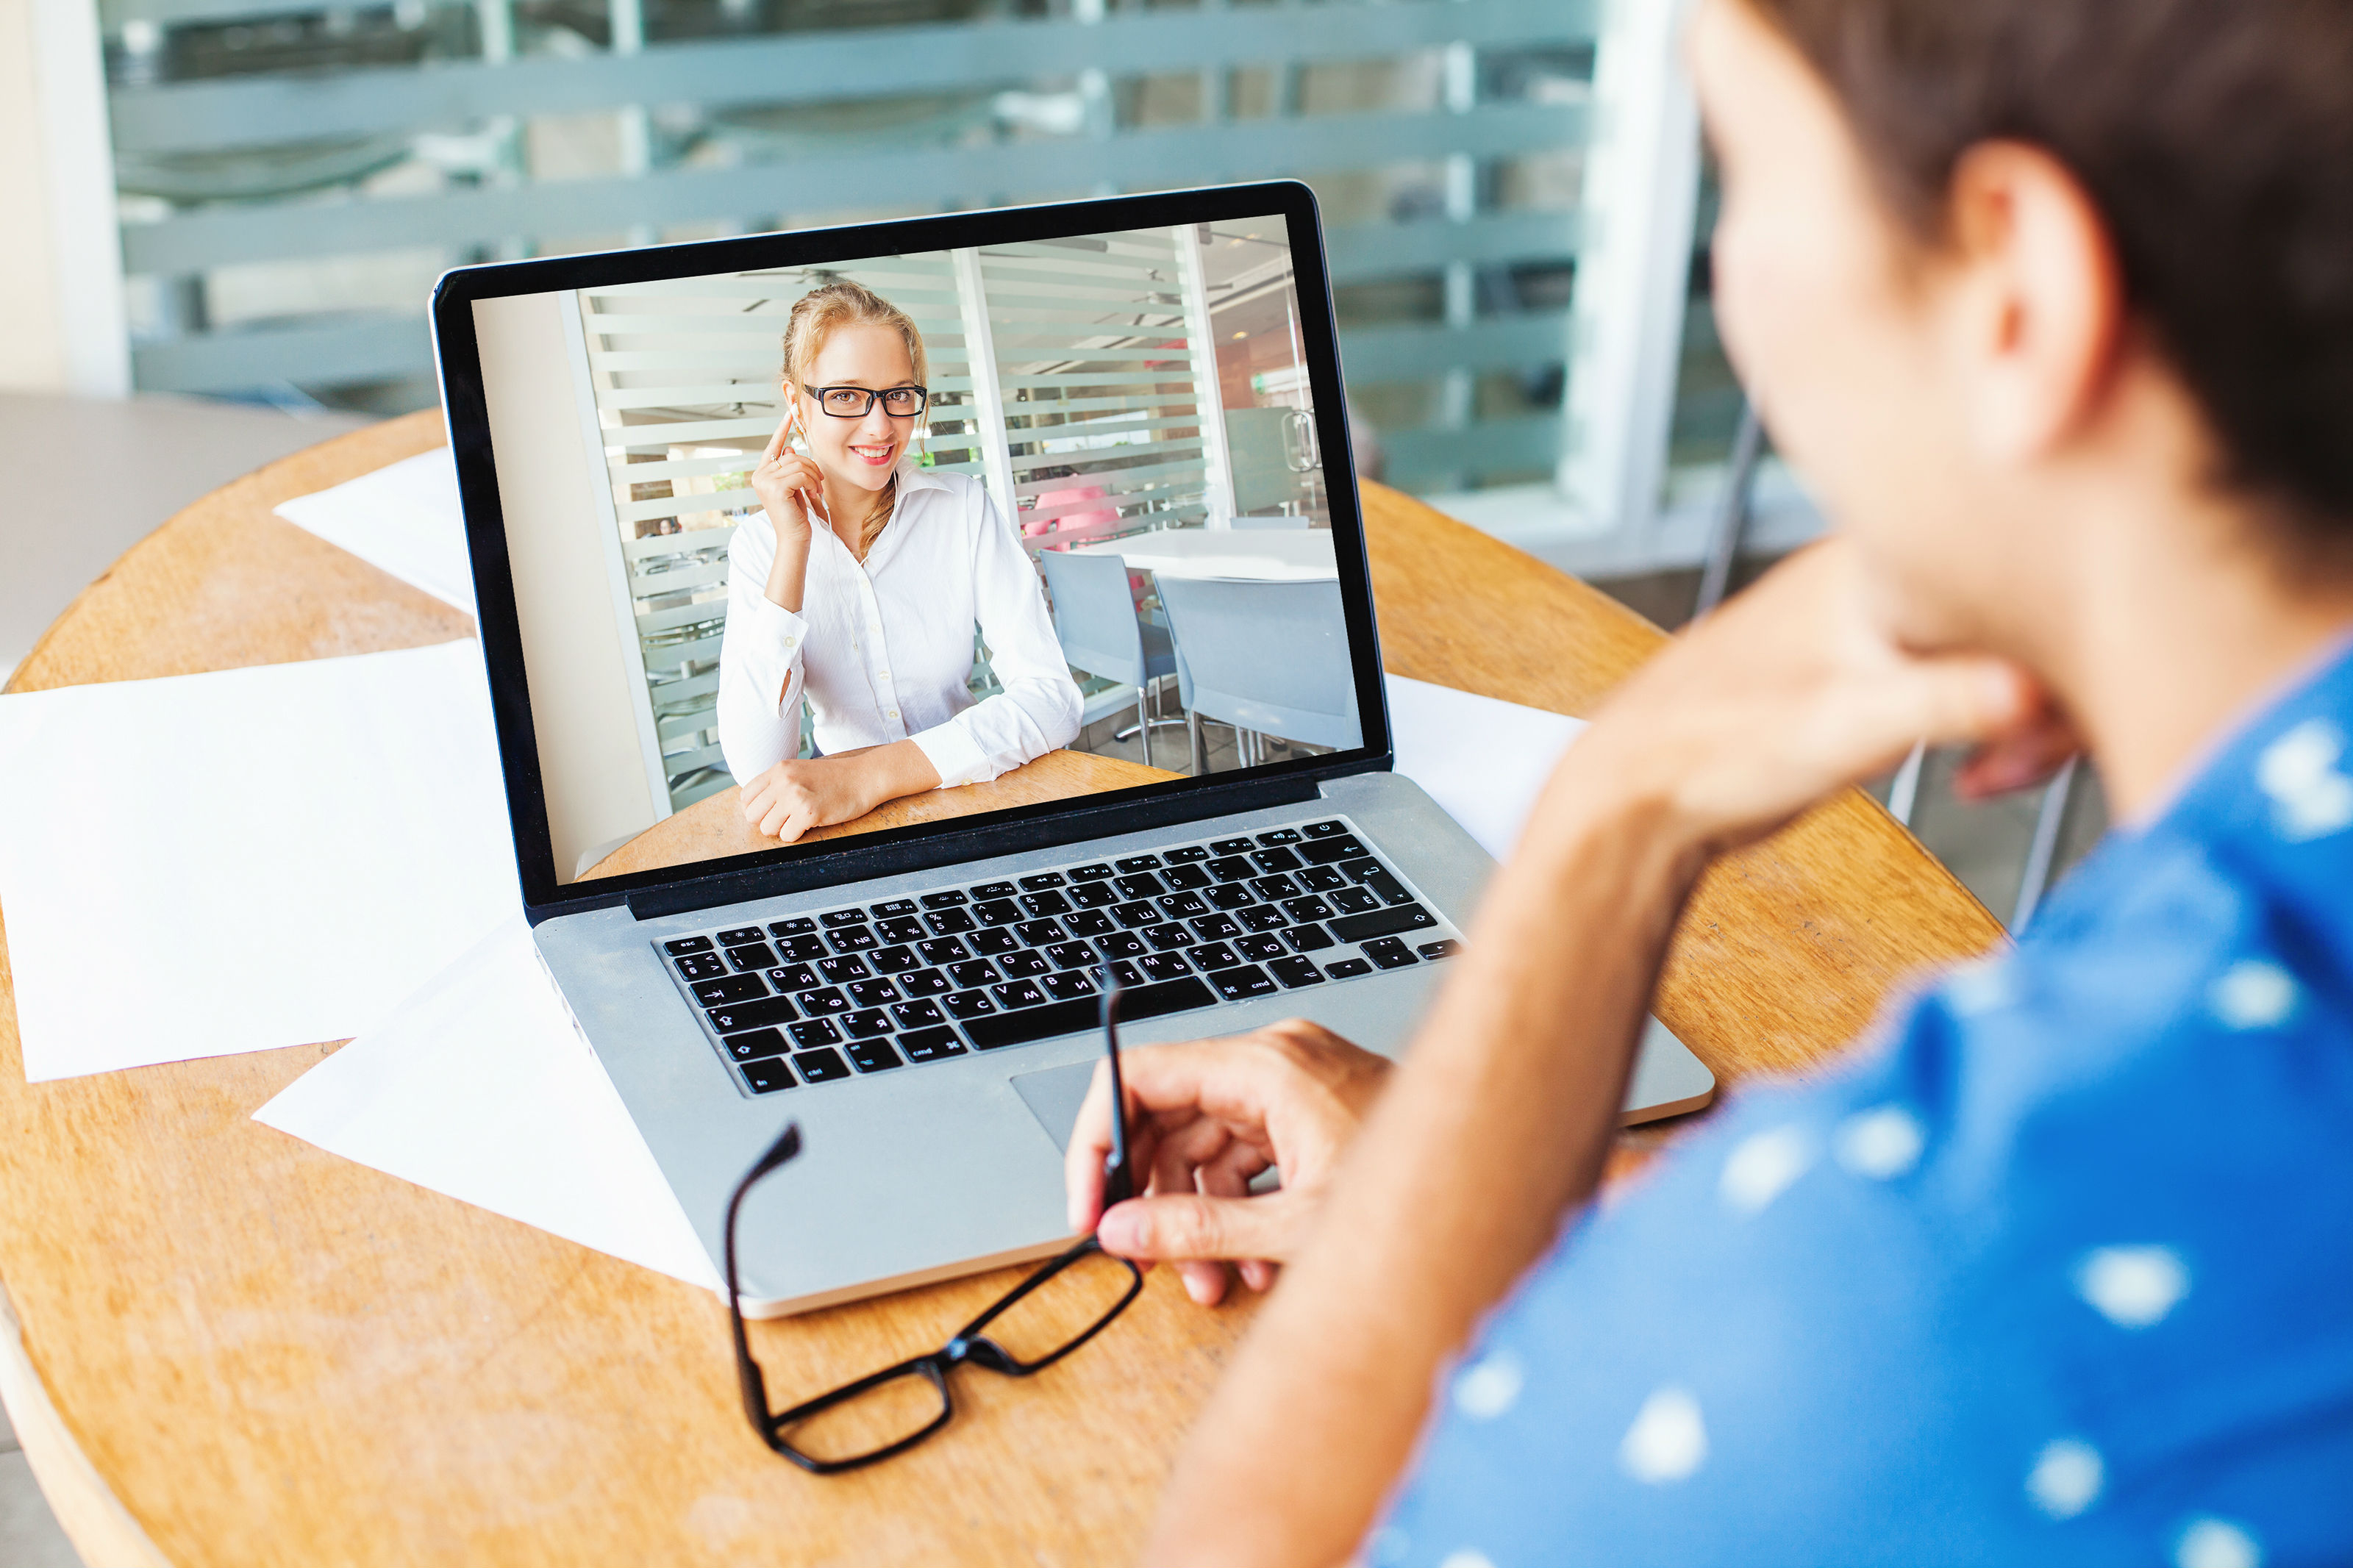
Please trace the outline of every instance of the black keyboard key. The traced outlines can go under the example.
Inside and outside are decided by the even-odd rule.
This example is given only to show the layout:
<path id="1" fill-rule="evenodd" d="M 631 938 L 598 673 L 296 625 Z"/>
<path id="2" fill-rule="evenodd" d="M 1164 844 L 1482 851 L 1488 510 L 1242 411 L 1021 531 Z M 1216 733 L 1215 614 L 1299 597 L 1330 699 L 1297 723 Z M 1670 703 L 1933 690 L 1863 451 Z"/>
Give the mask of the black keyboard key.
<path id="1" fill-rule="evenodd" d="M 881 949 L 868 956 L 868 961 L 876 971 L 884 974 L 902 973 L 922 966 L 923 962 L 912 949 L 906 946 L 892 946 Z"/>
<path id="2" fill-rule="evenodd" d="M 1019 922 L 1013 930 L 1025 944 L 1035 947 L 1047 946 L 1065 940 L 1065 934 L 1060 924 L 1051 919 L 1039 919 Z"/>
<path id="3" fill-rule="evenodd" d="M 1398 906 L 1413 903 L 1414 896 L 1403 884 L 1391 875 L 1384 873 L 1366 879 L 1362 885 L 1365 890 L 1374 893 L 1387 905 Z"/>
<path id="4" fill-rule="evenodd" d="M 1338 979 L 1352 978 L 1371 973 L 1373 965 L 1363 958 L 1349 958 L 1331 963 L 1326 967 L 1326 973 L 1330 978 Z"/>
<path id="5" fill-rule="evenodd" d="M 1288 989 L 1323 983 L 1324 977 L 1312 960 L 1296 955 L 1271 962 L 1267 967 L 1276 980 Z"/>
<path id="6" fill-rule="evenodd" d="M 1000 1005 L 1009 1010 L 1042 1005 L 1048 996 L 1035 979 L 1022 978 L 990 986 L 990 992 Z"/>
<path id="7" fill-rule="evenodd" d="M 1001 978 L 998 971 L 987 960 L 975 960 L 948 966 L 948 974 L 957 988 L 968 988 L 988 984 Z"/>
<path id="8" fill-rule="evenodd" d="M 1217 912 L 1193 920 L 1189 924 L 1198 939 L 1207 942 L 1221 941 L 1242 933 L 1240 922 L 1228 913 Z"/>
<path id="9" fill-rule="evenodd" d="M 1121 895 L 1107 880 L 1080 882 L 1070 889 L 1071 900 L 1082 909 L 1097 909 L 1121 901 Z"/>
<path id="10" fill-rule="evenodd" d="M 848 1055 L 860 1072 L 868 1073 L 888 1070 L 903 1065 L 901 1058 L 886 1039 L 866 1038 L 852 1043 L 847 1048 Z"/>
<path id="11" fill-rule="evenodd" d="M 1024 891 L 1033 892 L 1063 887 L 1067 881 L 1060 872 L 1048 872 L 1025 876 L 1019 879 L 1019 885 Z"/>
<path id="12" fill-rule="evenodd" d="M 1284 955 L 1285 949 L 1282 942 L 1269 935 L 1250 935 L 1235 939 L 1231 944 L 1245 959 L 1255 962 L 1269 962 Z"/>
<path id="13" fill-rule="evenodd" d="M 1144 928 L 1141 933 L 1148 945 L 1155 951 L 1166 952 L 1180 950 L 1193 945 L 1198 940 L 1189 929 L 1180 923 L 1168 922 Z"/>
<path id="14" fill-rule="evenodd" d="M 1294 828 L 1284 827 L 1259 833 L 1256 837 L 1258 843 L 1263 846 L 1281 846 L 1296 844 L 1303 838 L 1300 831 Z"/>
<path id="15" fill-rule="evenodd" d="M 985 991 L 976 989 L 953 993 L 944 998 L 944 1005 L 949 1013 L 958 1019 L 973 1019 L 996 1013 L 997 1009 L 994 1002 Z"/>
<path id="16" fill-rule="evenodd" d="M 1383 969 L 1394 969 L 1410 965 L 1419 962 L 1416 956 L 1401 941 L 1390 936 L 1365 942 L 1361 950 L 1375 964 Z"/>
<path id="17" fill-rule="evenodd" d="M 1346 831 L 1346 826 L 1344 822 L 1335 819 L 1309 825 L 1303 830 L 1309 839 L 1319 839 L 1342 834 Z"/>
<path id="18" fill-rule="evenodd" d="M 1027 894 L 1018 900 L 1026 913 L 1032 917 L 1048 917 L 1063 913 L 1074 907 L 1063 893 L 1050 889 L 1043 892 Z"/>
<path id="19" fill-rule="evenodd" d="M 1040 975 L 1050 972 L 1053 965 L 1042 955 L 1033 951 L 1022 950 L 998 957 L 995 962 L 1001 972 L 1009 977 L 1017 977 Z"/>
<path id="20" fill-rule="evenodd" d="M 1022 918 L 1022 912 L 1014 900 L 1007 898 L 991 900 L 976 904 L 973 911 L 985 923 L 993 926 L 1011 924 Z"/>
<path id="21" fill-rule="evenodd" d="M 813 988 L 819 984 L 814 970 L 807 965 L 797 963 L 771 969 L 765 972 L 771 989 L 780 994 L 789 994 Z"/>
<path id="22" fill-rule="evenodd" d="M 1073 883 L 1106 879 L 1114 874 L 1112 867 L 1105 863 L 1091 863 L 1070 868 L 1068 875 Z"/>
<path id="23" fill-rule="evenodd" d="M 1114 906 L 1109 912 L 1122 926 L 1130 929 L 1159 922 L 1165 918 L 1155 905 L 1141 900 Z"/>
<path id="24" fill-rule="evenodd" d="M 1206 860 L 1211 858 L 1213 852 L 1207 846 L 1189 846 L 1164 852 L 1164 858 L 1171 866 L 1187 865 Z"/>
<path id="25" fill-rule="evenodd" d="M 825 955 L 828 950 L 823 942 L 815 934 L 804 934 L 778 941 L 775 945 L 784 960 L 790 962 L 807 962 Z"/>
<path id="26" fill-rule="evenodd" d="M 1345 914 L 1363 914 L 1380 908 L 1380 901 L 1376 896 L 1361 888 L 1346 887 L 1330 894 L 1330 902 Z"/>
<path id="27" fill-rule="evenodd" d="M 1018 937 L 1014 931 L 1002 928 L 987 928 L 973 933 L 967 940 L 976 952 L 987 956 L 997 956 L 1018 951 L 1022 945 Z"/>
<path id="28" fill-rule="evenodd" d="M 1163 863 L 1159 855 L 1146 854 L 1119 859 L 1115 864 L 1116 870 L 1122 873 L 1132 874 L 1157 870 Z"/>
<path id="29" fill-rule="evenodd" d="M 919 998 L 893 1004 L 890 1010 L 902 1030 L 913 1029 L 939 1026 L 946 1021 L 938 1002 L 928 998 Z"/>
<path id="30" fill-rule="evenodd" d="M 952 1029 L 943 1026 L 923 1029 L 901 1035 L 898 1045 L 909 1061 L 925 1063 L 964 1054 L 965 1047 Z"/>
<path id="31" fill-rule="evenodd" d="M 1100 1027 L 1099 1003 L 1092 996 L 1057 1002 L 967 1023 L 965 1032 L 984 1051 Z M 1207 984 L 1197 976 L 1131 989 L 1123 994 L 1120 1015 L 1124 1020 L 1139 1020 L 1211 1005 L 1217 998 Z"/>
<path id="32" fill-rule="evenodd" d="M 1415 951 L 1422 960 L 1433 962 L 1454 956 L 1460 952 L 1460 942 L 1453 939 L 1440 939 L 1430 942 L 1419 944 Z"/>
<path id="33" fill-rule="evenodd" d="M 1058 1000 L 1067 1000 L 1092 995 L 1096 989 L 1092 976 L 1085 972 L 1073 970 L 1051 973 L 1041 978 L 1039 983 L 1049 997 Z"/>
<path id="34" fill-rule="evenodd" d="M 870 951 L 881 944 L 871 926 L 862 925 L 837 928 L 827 933 L 827 940 L 838 952 L 849 952 Z"/>
<path id="35" fill-rule="evenodd" d="M 1103 957 L 1108 959 L 1127 958 L 1140 955 L 1146 951 L 1144 942 L 1132 933 L 1124 931 L 1112 933 L 1095 940 L 1092 945 Z"/>
<path id="36" fill-rule="evenodd" d="M 863 909 L 849 909 L 825 912 L 818 918 L 821 925 L 829 929 L 867 923 L 869 917 Z"/>
<path id="37" fill-rule="evenodd" d="M 802 1052 L 790 1058 L 804 1081 L 812 1084 L 832 1081 L 851 1076 L 851 1070 L 836 1051 L 829 1047 Z"/>
<path id="38" fill-rule="evenodd" d="M 1251 879 L 1249 885 L 1261 899 L 1271 900 L 1299 897 L 1302 889 L 1288 877 L 1282 875 L 1270 875 Z"/>
<path id="39" fill-rule="evenodd" d="M 1213 973 L 1208 978 L 1221 997 L 1230 1002 L 1275 993 L 1277 986 L 1265 970 L 1254 964 Z"/>
<path id="40" fill-rule="evenodd" d="M 782 1033 L 777 1028 L 766 1027 L 728 1036 L 723 1042 L 732 1059 L 741 1062 L 783 1055 L 789 1048 Z"/>
<path id="41" fill-rule="evenodd" d="M 1190 865 L 1180 865 L 1167 868 L 1159 874 L 1162 881 L 1172 890 L 1184 890 L 1198 889 L 1211 885 L 1214 879 L 1203 867 Z"/>
<path id="42" fill-rule="evenodd" d="M 968 912 L 958 908 L 927 913 L 923 918 L 925 925 L 938 937 L 970 931 L 976 928 L 976 922 Z"/>
<path id="43" fill-rule="evenodd" d="M 1082 910 L 1062 917 L 1062 925 L 1072 936 L 1083 938 L 1100 936 L 1115 929 L 1112 918 L 1099 910 Z"/>
<path id="44" fill-rule="evenodd" d="M 954 937 L 948 937 L 920 942 L 916 945 L 916 950 L 926 964 L 937 965 L 964 961 L 972 956 L 970 951 L 961 940 Z"/>
<path id="45" fill-rule="evenodd" d="M 1231 947 L 1220 942 L 1208 944 L 1191 950 L 1188 954 L 1194 964 L 1203 971 L 1208 972 L 1232 967 L 1243 962 Z"/>
<path id="46" fill-rule="evenodd" d="M 1284 872 L 1299 868 L 1302 863 L 1298 856 L 1288 848 L 1276 847 L 1259 850 L 1249 858 L 1261 871 L 1271 874 Z"/>
<path id="47" fill-rule="evenodd" d="M 1242 856 L 1256 847 L 1255 840 L 1245 837 L 1226 838 L 1213 841 L 1210 847 L 1214 854 L 1222 857 Z"/>
<path id="48" fill-rule="evenodd" d="M 870 909 L 870 914 L 876 921 L 911 916 L 917 912 L 918 906 L 913 899 L 899 899 L 875 904 Z"/>
<path id="49" fill-rule="evenodd" d="M 1282 939 L 1296 952 L 1304 952 L 1321 950 L 1335 945 L 1335 940 L 1323 925 L 1310 922 L 1291 927 L 1282 932 Z"/>
<path id="50" fill-rule="evenodd" d="M 796 917 L 770 923 L 769 930 L 771 934 L 779 939 L 783 939 L 814 932 L 817 929 L 817 922 L 809 917 Z"/>
<path id="51" fill-rule="evenodd" d="M 1097 956 L 1090 946 L 1082 942 L 1071 942 L 1054 945 L 1045 950 L 1045 954 L 1058 968 L 1065 970 L 1091 966 L 1096 963 Z"/>
<path id="52" fill-rule="evenodd" d="M 674 965 L 681 977 L 691 982 L 711 980 L 727 973 L 727 964 L 715 952 L 689 954 L 674 959 Z"/>
<path id="53" fill-rule="evenodd" d="M 742 1078 L 754 1094 L 765 1094 L 796 1087 L 796 1081 L 790 1069 L 780 1058 L 770 1058 L 752 1063 L 742 1069 Z"/>
<path id="54" fill-rule="evenodd" d="M 953 989 L 952 984 L 939 969 L 929 968 L 900 976 L 897 983 L 902 990 L 912 996 L 935 996 Z"/>
<path id="55" fill-rule="evenodd" d="M 838 984 L 868 978 L 871 973 L 864 960 L 854 955 L 823 958 L 813 966 L 824 984 Z"/>
<path id="56" fill-rule="evenodd" d="M 1409 903 L 1403 906 L 1382 910 L 1372 913 L 1345 916 L 1328 922 L 1333 934 L 1341 942 L 1362 943 L 1376 938 L 1388 937 L 1411 931 L 1430 928 L 1438 923 L 1435 917 L 1419 904 Z"/>
<path id="57" fill-rule="evenodd" d="M 860 1008 L 871 1008 L 882 1006 L 898 1000 L 902 994 L 897 986 L 889 979 L 872 979 L 852 983 L 846 987 L 850 999 Z"/>
<path id="58" fill-rule="evenodd" d="M 712 951 L 712 943 L 710 938 L 702 935 L 670 940 L 664 942 L 664 950 L 672 956 L 682 956 L 690 953 L 707 952 Z"/>
<path id="59" fill-rule="evenodd" d="M 1172 952 L 1155 952 L 1133 961 L 1146 981 L 1155 983 L 1178 979 L 1190 973 L 1190 969 L 1181 955 Z"/>
<path id="60" fill-rule="evenodd" d="M 891 1017 L 880 1008 L 855 1011 L 843 1016 L 840 1021 L 843 1029 L 854 1039 L 867 1039 L 888 1034 L 892 1026 Z"/>
<path id="61" fill-rule="evenodd" d="M 1329 867 L 1312 867 L 1296 874 L 1295 879 L 1303 888 L 1314 892 L 1322 893 L 1335 891 L 1348 885 L 1341 872 Z"/>
<path id="62" fill-rule="evenodd" d="M 1312 842 L 1302 846 L 1297 852 L 1303 858 L 1316 866 L 1329 866 L 1338 862 L 1366 857 L 1371 851 L 1352 835 Z"/>
<path id="63" fill-rule="evenodd" d="M 1120 959 L 1113 962 L 1107 968 L 1120 987 L 1131 991 L 1144 984 L 1144 977 L 1134 960 Z"/>
<path id="64" fill-rule="evenodd" d="M 763 998 L 710 1010 L 708 1016 L 714 1032 L 724 1035 L 784 1024 L 798 1017 L 798 1013 L 789 1000 L 780 996 Z"/>
<path id="65" fill-rule="evenodd" d="M 974 900 L 990 900 L 1012 898 L 1016 891 L 1015 884 L 1008 880 L 998 880 L 975 886 L 967 890 Z"/>
<path id="66" fill-rule="evenodd" d="M 1236 883 L 1208 889 L 1204 894 L 1205 900 L 1215 909 L 1230 911 L 1249 907 L 1257 900 L 1246 885 Z"/>
<path id="67" fill-rule="evenodd" d="M 1199 892 L 1184 891 L 1166 895 L 1157 900 L 1159 907 L 1169 919 L 1188 919 L 1208 913 L 1208 907 Z"/>
<path id="68" fill-rule="evenodd" d="M 722 931 L 717 934 L 717 941 L 723 947 L 733 947 L 765 942 L 768 934 L 760 927 L 756 925 L 744 928 L 736 928 Z"/>
<path id="69" fill-rule="evenodd" d="M 1166 890 L 1158 878 L 1148 871 L 1115 878 L 1113 883 L 1128 900 L 1140 900 L 1157 897 Z"/>
<path id="70" fill-rule="evenodd" d="M 1230 856 L 1209 862 L 1205 868 L 1218 882 L 1229 882 L 1243 879 L 1256 874 L 1256 869 L 1248 859 L 1238 856 Z"/>
<path id="71" fill-rule="evenodd" d="M 962 890 L 951 889 L 921 895 L 920 902 L 925 910 L 939 910 L 965 903 L 968 900 Z"/>
<path id="72" fill-rule="evenodd" d="M 776 965 L 779 962 L 778 954 L 765 942 L 727 948 L 727 956 L 730 963 L 737 972 L 754 972 Z"/>
<path id="73" fill-rule="evenodd" d="M 814 1017 L 849 1011 L 851 1005 L 844 993 L 839 989 L 830 987 L 812 990 L 798 994 L 795 999 L 803 1012 Z"/>
<path id="74" fill-rule="evenodd" d="M 750 1001 L 766 994 L 766 987 L 758 976 L 738 975 L 699 982 L 690 988 L 700 1005 L 707 1008 Z"/>
<path id="75" fill-rule="evenodd" d="M 1293 921 L 1300 922 L 1316 921 L 1330 918 L 1333 913 L 1331 907 L 1321 898 L 1305 896 L 1284 900 L 1283 909 Z"/>
<path id="76" fill-rule="evenodd" d="M 881 940 L 889 943 L 902 944 L 920 940 L 925 936 L 926 929 L 918 919 L 902 917 L 881 921 L 875 928 Z"/>
<path id="77" fill-rule="evenodd" d="M 1256 905 L 1240 911 L 1239 918 L 1243 925 L 1251 931 L 1266 931 L 1280 929 L 1286 923 L 1286 918 L 1280 910 L 1269 905 Z"/>
<path id="78" fill-rule="evenodd" d="M 800 1022 L 788 1026 L 788 1031 L 796 1046 L 804 1048 L 837 1043 L 841 1039 L 840 1031 L 831 1019 L 818 1018 Z"/>

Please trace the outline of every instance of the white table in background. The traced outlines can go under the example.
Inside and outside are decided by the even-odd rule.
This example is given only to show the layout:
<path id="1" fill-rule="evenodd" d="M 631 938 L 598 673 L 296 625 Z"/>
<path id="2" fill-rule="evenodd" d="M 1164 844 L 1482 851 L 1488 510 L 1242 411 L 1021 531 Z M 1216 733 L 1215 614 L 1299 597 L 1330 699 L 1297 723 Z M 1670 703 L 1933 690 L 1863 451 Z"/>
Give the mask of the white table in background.
<path id="1" fill-rule="evenodd" d="M 1073 549 L 1071 554 L 1119 556 L 1132 569 L 1154 572 L 1156 575 L 1195 579 L 1235 579 L 1287 582 L 1326 581 L 1337 578 L 1333 532 L 1324 529 L 1238 530 L 1190 528 L 1154 531 Z"/>

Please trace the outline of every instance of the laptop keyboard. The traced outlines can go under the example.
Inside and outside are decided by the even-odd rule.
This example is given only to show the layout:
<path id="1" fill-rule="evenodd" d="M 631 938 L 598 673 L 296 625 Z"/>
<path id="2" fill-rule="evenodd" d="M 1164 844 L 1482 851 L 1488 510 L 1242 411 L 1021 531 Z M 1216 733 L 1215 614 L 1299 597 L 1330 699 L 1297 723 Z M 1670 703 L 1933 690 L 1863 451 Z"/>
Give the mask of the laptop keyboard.
<path id="1" fill-rule="evenodd" d="M 1107 963 L 1123 985 L 1122 1018 L 1145 1019 L 1347 979 L 1451 956 L 1458 942 L 1436 934 L 1443 924 L 1343 820 L 1334 819 L 663 941 L 657 944 L 746 1089 L 759 1095 L 1035 1042 L 1099 1026 L 1098 970 Z"/>

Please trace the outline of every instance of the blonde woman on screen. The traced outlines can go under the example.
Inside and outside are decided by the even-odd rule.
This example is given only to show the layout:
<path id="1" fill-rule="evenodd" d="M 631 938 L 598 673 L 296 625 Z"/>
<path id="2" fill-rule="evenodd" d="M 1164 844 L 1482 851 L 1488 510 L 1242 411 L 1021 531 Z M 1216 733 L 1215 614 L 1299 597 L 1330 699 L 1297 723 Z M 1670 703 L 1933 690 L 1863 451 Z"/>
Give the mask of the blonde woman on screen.
<path id="1" fill-rule="evenodd" d="M 734 533 L 717 709 L 721 743 L 748 823 L 782 842 L 862 815 L 892 798 L 995 778 L 1073 740 L 1082 705 L 1045 606 L 1040 581 L 1010 525 L 976 479 L 922 468 L 909 449 L 927 405 L 923 337 L 906 313 L 861 284 L 837 279 L 802 296 L 789 314 L 783 342 L 785 416 L 751 478 L 763 504 Z M 977 626 L 1002 691 L 976 704 L 967 688 Z M 818 756 L 799 759 L 802 703 L 808 704 Z"/>

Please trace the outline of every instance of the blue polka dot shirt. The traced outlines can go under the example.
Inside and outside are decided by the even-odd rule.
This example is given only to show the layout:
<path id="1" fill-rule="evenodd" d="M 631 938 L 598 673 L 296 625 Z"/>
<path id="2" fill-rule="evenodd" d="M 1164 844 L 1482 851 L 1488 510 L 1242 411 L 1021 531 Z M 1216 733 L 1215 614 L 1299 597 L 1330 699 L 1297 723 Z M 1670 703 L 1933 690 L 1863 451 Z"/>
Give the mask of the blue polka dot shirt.
<path id="1" fill-rule="evenodd" d="M 1899 1007 L 1835 1079 L 1750 1092 L 1569 1233 L 1495 1313 L 1440 1390 L 1423 1449 L 1363 1554 L 1379 1568 L 1571 1568 L 1571 1564 L 2138 1563 L 2204 1568 L 2353 1563 L 2353 657 L 2334 664 L 2237 733 L 2153 826 L 2112 835 L 2056 893 L 2014 952 L 1958 969 Z"/>

